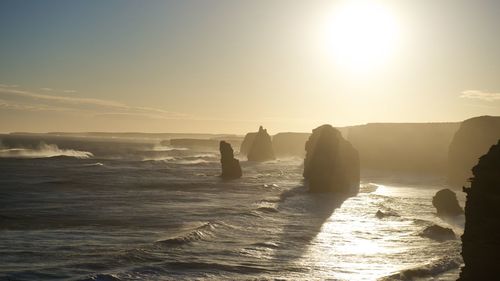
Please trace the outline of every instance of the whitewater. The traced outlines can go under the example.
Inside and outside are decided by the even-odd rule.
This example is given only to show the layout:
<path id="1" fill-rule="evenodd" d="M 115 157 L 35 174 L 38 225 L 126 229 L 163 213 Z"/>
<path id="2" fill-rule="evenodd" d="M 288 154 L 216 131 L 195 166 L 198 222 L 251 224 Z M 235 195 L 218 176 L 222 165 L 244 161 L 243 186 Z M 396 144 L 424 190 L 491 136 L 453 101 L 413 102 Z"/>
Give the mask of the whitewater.
<path id="1" fill-rule="evenodd" d="M 447 187 L 443 178 L 433 176 L 409 174 L 382 174 L 364 170 L 359 195 L 343 200 L 333 195 L 309 194 L 302 180 L 302 158 L 288 158 L 262 163 L 253 163 L 240 158 L 244 175 L 241 179 L 226 181 L 219 178 L 220 168 L 218 152 L 160 146 L 157 141 L 104 141 L 91 143 L 83 137 L 57 144 L 35 139 L 25 142 L 3 144 L 0 151 L 0 280 L 456 280 L 462 262 L 460 236 L 463 231 L 463 217 L 453 220 L 443 220 L 437 217 L 431 202 L 435 191 Z M 457 235 L 457 240 L 440 242 L 419 236 L 423 229 L 434 224 L 452 228 Z M 378 210 L 392 215 L 380 219 L 375 216 Z M 460 204 L 464 205 L 464 193 L 457 192 Z"/>

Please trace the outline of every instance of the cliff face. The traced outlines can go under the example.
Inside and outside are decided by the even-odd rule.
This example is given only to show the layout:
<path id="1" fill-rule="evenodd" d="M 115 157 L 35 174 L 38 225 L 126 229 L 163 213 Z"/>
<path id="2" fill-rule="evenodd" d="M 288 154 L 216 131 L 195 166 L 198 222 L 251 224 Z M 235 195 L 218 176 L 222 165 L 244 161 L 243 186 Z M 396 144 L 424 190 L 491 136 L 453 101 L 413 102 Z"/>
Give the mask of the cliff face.
<path id="1" fill-rule="evenodd" d="M 360 169 L 359 156 L 357 150 L 353 148 L 351 144 L 343 138 L 339 131 L 330 125 L 323 125 L 313 130 L 313 132 L 306 144 L 306 156 L 304 162 L 304 168 L 303 177 L 307 180 L 310 192 L 336 192 L 348 194 L 357 193 L 359 189 L 360 177 Z"/>
<path id="2" fill-rule="evenodd" d="M 272 141 L 273 146 L 276 156 L 284 156 L 282 157 L 291 156 L 298 156 L 305 157 L 305 144 L 311 134 L 309 133 L 297 133 L 287 132 L 285 133 L 279 133 L 273 136 Z"/>
<path id="3" fill-rule="evenodd" d="M 447 157 L 448 147 L 454 134 L 458 128 L 459 123 L 372 123 L 364 125 L 347 127 L 347 135 L 346 139 L 359 151 L 361 164 L 362 169 L 386 171 L 420 172 L 446 174 Z"/>
<path id="4" fill-rule="evenodd" d="M 486 280 L 498 280 L 498 266 L 500 259 L 500 152 L 500 140 L 498 143 L 490 148 L 487 154 L 481 157 L 478 164 L 472 169 L 473 175 L 470 188 L 463 188 L 467 195 L 465 211 L 465 215 L 466 219 L 464 233 L 462 237 L 462 254 L 465 265 L 461 271 L 459 281 Z"/>
<path id="5" fill-rule="evenodd" d="M 270 135 L 267 132 L 261 125 L 255 137 L 248 152 L 247 157 L 249 161 L 263 161 L 274 160 L 275 158 L 274 150 L 273 149 Z"/>
<path id="6" fill-rule="evenodd" d="M 230 144 L 222 140 L 219 147 L 221 156 L 221 162 L 222 170 L 221 177 L 225 179 L 234 179 L 242 177 L 242 171 L 240 165 L 239 160 L 235 159 L 234 156 L 233 150 Z"/>
<path id="7" fill-rule="evenodd" d="M 456 133 L 449 147 L 448 162 L 448 178 L 450 183 L 454 186 L 460 187 L 464 185 L 468 178 L 472 176 L 470 168 L 474 166 L 480 156 L 487 152 L 488 149 L 500 139 L 500 117 L 484 116 L 473 118 L 463 121 L 459 129 Z"/>

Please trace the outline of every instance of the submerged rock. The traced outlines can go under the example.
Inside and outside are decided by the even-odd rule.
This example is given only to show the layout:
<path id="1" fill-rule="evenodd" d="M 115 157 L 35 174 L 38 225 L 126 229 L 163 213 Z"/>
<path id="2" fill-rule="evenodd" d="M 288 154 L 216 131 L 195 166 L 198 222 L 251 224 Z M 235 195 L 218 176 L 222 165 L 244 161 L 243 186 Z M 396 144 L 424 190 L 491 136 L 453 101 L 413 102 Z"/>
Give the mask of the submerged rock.
<path id="1" fill-rule="evenodd" d="M 360 175 L 360 169 L 359 156 L 357 150 L 353 148 L 351 144 L 342 137 L 341 133 L 330 125 L 323 125 L 315 129 L 306 143 L 305 149 L 306 153 L 303 175 L 308 183 L 310 192 L 338 192 L 348 194 L 355 194 L 359 191 Z"/>
<path id="2" fill-rule="evenodd" d="M 433 198 L 432 201 L 433 206 L 437 209 L 437 216 L 455 216 L 463 214 L 463 210 L 460 206 L 457 199 L 455 192 L 449 189 L 442 189 L 437 192 Z"/>
<path id="3" fill-rule="evenodd" d="M 432 239 L 438 241 L 452 240 L 456 238 L 455 234 L 452 229 L 443 227 L 438 225 L 433 225 L 424 229 L 420 236 Z"/>
<path id="4" fill-rule="evenodd" d="M 239 160 L 235 159 L 234 156 L 233 150 L 230 144 L 224 141 L 220 141 L 219 147 L 221 155 L 221 160 L 222 172 L 221 177 L 225 179 L 234 179 L 242 177 L 242 171 L 240 165 Z"/>
<path id="5" fill-rule="evenodd" d="M 260 125 L 259 130 L 255 136 L 248 153 L 247 157 L 249 161 L 263 161 L 274 160 L 275 156 L 270 135 L 266 132 L 268 131 L 261 126 Z"/>
<path id="6" fill-rule="evenodd" d="M 500 140 L 498 143 L 490 148 L 487 154 L 481 157 L 478 164 L 472 169 L 473 175 L 470 188 L 464 188 L 464 191 L 467 195 L 465 210 L 465 216 L 466 220 L 465 224 L 464 233 L 462 236 L 462 255 L 465 264 L 461 271 L 459 281 L 480 280 L 498 280 L 498 267 L 500 259 L 500 146 Z"/>
<path id="7" fill-rule="evenodd" d="M 377 218 L 381 219 L 387 217 L 398 217 L 400 216 L 396 213 L 391 211 L 387 212 L 383 212 L 380 210 L 378 210 L 375 215 Z"/>

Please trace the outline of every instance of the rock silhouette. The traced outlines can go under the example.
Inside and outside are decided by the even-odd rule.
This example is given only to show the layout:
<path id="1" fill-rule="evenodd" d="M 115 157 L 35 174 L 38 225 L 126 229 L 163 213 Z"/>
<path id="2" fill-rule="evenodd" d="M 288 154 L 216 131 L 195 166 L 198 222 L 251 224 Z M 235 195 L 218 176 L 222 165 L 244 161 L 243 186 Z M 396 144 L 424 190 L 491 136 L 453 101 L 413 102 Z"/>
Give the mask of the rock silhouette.
<path id="1" fill-rule="evenodd" d="M 437 209 L 437 216 L 455 216 L 463 214 L 463 210 L 460 206 L 457 199 L 455 192 L 449 189 L 442 189 L 437 192 L 433 198 L 432 201 L 433 206 Z"/>
<path id="2" fill-rule="evenodd" d="M 498 280 L 498 267 L 500 259 L 500 146 L 500 140 L 498 143 L 490 148 L 487 154 L 481 157 L 478 164 L 472 169 L 473 175 L 470 188 L 464 188 L 464 191 L 467 195 L 465 210 L 465 215 L 466 219 L 464 231 L 462 238 L 462 254 L 465 266 L 462 269 L 458 280 L 462 281 L 477 280 Z"/>
<path id="3" fill-rule="evenodd" d="M 310 192 L 337 192 L 351 195 L 357 193 L 359 189 L 360 177 L 360 169 L 359 156 L 357 150 L 353 148 L 351 144 L 343 138 L 339 131 L 330 125 L 323 125 L 315 129 L 306 143 L 305 149 L 306 153 L 303 175 L 309 186 Z"/>
<path id="4" fill-rule="evenodd" d="M 248 152 L 247 157 L 249 161 L 263 161 L 274 160 L 275 156 L 270 135 L 266 132 L 268 131 L 261 126 L 260 126 L 258 131 Z"/>
<path id="5" fill-rule="evenodd" d="M 389 211 L 390 212 L 383 212 L 380 210 L 378 210 L 375 215 L 377 218 L 381 219 L 387 217 L 399 217 L 399 215 L 397 213 Z"/>
<path id="6" fill-rule="evenodd" d="M 486 153 L 491 146 L 495 144 L 500 137 L 500 117 L 488 116 L 480 116 L 463 121 L 460 127 L 449 146 L 448 159 L 448 180 L 453 186 L 460 187 L 464 186 L 469 178 L 472 177 L 471 169 L 477 162 L 478 158 Z"/>
<path id="7" fill-rule="evenodd" d="M 443 227 L 438 225 L 433 225 L 424 229 L 420 236 L 432 239 L 437 241 L 441 241 L 457 239 L 452 229 Z"/>
<path id="8" fill-rule="evenodd" d="M 220 141 L 220 145 L 219 147 L 221 155 L 221 160 L 222 172 L 221 177 L 225 179 L 234 179 L 242 177 L 242 171 L 240 165 L 239 160 L 235 159 L 234 156 L 233 150 L 230 144 L 224 141 Z"/>
<path id="9" fill-rule="evenodd" d="M 240 149 L 240 155 L 244 155 L 247 156 L 252 146 L 254 141 L 257 134 L 257 132 L 251 132 L 246 134 L 241 144 Z"/>

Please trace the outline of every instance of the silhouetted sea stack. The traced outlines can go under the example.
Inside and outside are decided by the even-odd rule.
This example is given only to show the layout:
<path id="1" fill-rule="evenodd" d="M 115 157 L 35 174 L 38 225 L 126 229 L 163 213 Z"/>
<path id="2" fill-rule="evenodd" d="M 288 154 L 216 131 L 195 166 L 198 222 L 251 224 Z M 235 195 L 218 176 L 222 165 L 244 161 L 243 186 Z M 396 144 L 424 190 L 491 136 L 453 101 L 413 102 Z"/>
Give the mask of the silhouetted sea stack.
<path id="1" fill-rule="evenodd" d="M 463 281 L 476 280 L 498 280 L 499 273 L 498 268 L 500 260 L 500 140 L 498 143 L 490 148 L 488 153 L 480 158 L 479 163 L 472 169 L 473 175 L 470 188 L 463 188 L 467 195 L 465 210 L 465 215 L 466 219 L 464 231 L 462 238 L 462 254 L 465 265 L 461 271 L 459 280 Z"/>
<path id="2" fill-rule="evenodd" d="M 349 142 L 344 139 L 339 131 L 330 125 L 323 125 L 315 129 L 305 145 L 306 155 L 304 162 L 304 170 L 303 175 L 308 183 L 310 192 L 335 192 L 344 193 L 350 195 L 355 194 L 359 191 L 360 175 L 360 166 L 358 153 Z"/>
<path id="3" fill-rule="evenodd" d="M 258 131 L 249 149 L 247 157 L 249 161 L 263 161 L 274 160 L 275 156 L 270 135 L 266 132 L 268 131 L 261 126 L 260 126 Z"/>
<path id="4" fill-rule="evenodd" d="M 252 145 L 254 141 L 257 134 L 257 132 L 251 132 L 246 134 L 240 146 L 240 155 L 244 155 L 247 156 Z"/>
<path id="5" fill-rule="evenodd" d="M 491 146 L 495 144 L 500 137 L 500 117 L 490 116 L 482 116 L 464 120 L 449 146 L 448 161 L 448 177 L 449 181 L 453 186 L 462 187 L 471 176 L 471 169 L 477 162 L 478 158 L 486 153 Z"/>
<path id="6" fill-rule="evenodd" d="M 224 141 L 220 141 L 219 147 L 221 155 L 221 160 L 222 172 L 221 177 L 225 179 L 234 179 L 242 177 L 242 171 L 240 165 L 239 160 L 235 159 L 234 156 L 233 150 L 230 144 Z"/>
<path id="7" fill-rule="evenodd" d="M 433 206 L 436 208 L 438 216 L 455 216 L 463 214 L 463 210 L 460 206 L 457 199 L 455 192 L 449 189 L 442 189 L 437 192 L 433 198 L 432 201 Z"/>

